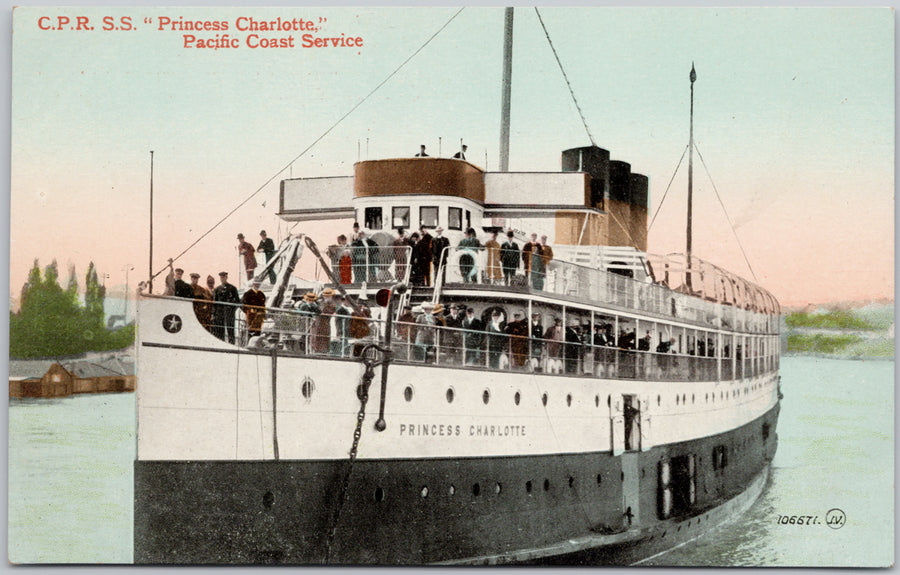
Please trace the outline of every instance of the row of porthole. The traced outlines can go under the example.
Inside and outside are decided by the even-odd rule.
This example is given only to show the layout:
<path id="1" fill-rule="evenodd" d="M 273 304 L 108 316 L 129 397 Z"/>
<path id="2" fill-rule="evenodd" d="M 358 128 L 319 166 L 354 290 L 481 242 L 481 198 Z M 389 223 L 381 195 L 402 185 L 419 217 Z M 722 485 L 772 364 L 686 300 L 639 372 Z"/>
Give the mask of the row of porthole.
<path id="1" fill-rule="evenodd" d="M 373 493 L 373 500 L 377 503 L 383 502 L 386 498 L 386 492 L 383 487 L 377 486 Z M 474 497 L 479 497 L 482 492 L 481 484 L 476 482 L 472 485 L 471 492 Z M 421 499 L 427 499 L 431 493 L 430 489 L 427 485 L 423 485 L 420 489 L 419 494 Z M 529 480 L 524 483 L 525 493 L 531 496 L 534 490 L 533 482 Z M 495 482 L 493 489 L 494 494 L 498 496 L 503 492 L 503 484 L 500 482 Z M 545 478 L 543 482 L 542 487 L 544 492 L 549 492 L 551 488 L 550 480 Z M 457 492 L 456 486 L 452 483 L 448 488 L 448 495 L 455 496 Z M 574 476 L 568 476 L 568 486 L 570 489 L 574 488 L 575 480 Z M 596 480 L 598 486 L 602 484 L 602 475 L 597 473 Z"/>
<path id="2" fill-rule="evenodd" d="M 404 399 L 408 402 L 412 401 L 414 393 L 412 386 L 407 386 L 404 390 Z M 452 403 L 455 398 L 455 390 L 451 387 L 446 390 L 446 399 L 448 403 Z M 486 405 L 490 402 L 491 397 L 491 393 L 489 389 L 484 389 L 482 396 L 483 403 Z M 676 405 L 687 404 L 687 394 L 676 395 Z M 519 405 L 521 401 L 521 392 L 517 391 L 514 395 L 514 401 L 515 405 Z M 705 400 L 708 404 L 710 397 L 714 403 L 716 400 L 716 394 L 705 394 Z M 573 399 L 572 393 L 568 393 L 566 397 L 567 406 L 571 407 Z M 542 403 L 545 407 L 548 402 L 548 395 L 545 391 L 541 397 Z M 600 396 L 595 394 L 595 406 L 599 408 L 600 402 Z M 733 390 L 730 395 L 735 398 L 740 395 L 740 390 Z M 725 391 L 719 393 L 719 399 L 725 399 Z M 607 406 L 611 406 L 611 396 L 607 395 Z M 657 395 L 657 405 L 661 405 L 661 395 Z M 691 398 L 692 405 L 696 400 L 696 396 L 692 393 Z M 748 389 L 744 387 L 743 394 L 749 393 Z"/>

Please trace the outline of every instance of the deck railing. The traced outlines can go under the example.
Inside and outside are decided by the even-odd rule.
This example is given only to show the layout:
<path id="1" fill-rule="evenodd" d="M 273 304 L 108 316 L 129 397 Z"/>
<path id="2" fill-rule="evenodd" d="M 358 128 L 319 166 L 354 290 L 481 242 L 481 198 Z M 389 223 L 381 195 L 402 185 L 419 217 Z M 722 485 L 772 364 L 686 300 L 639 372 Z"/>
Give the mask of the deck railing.
<path id="1" fill-rule="evenodd" d="M 392 347 L 395 361 L 509 372 L 529 372 L 606 378 L 669 381 L 711 381 L 750 378 L 778 369 L 778 358 L 774 355 L 744 357 L 740 348 L 717 357 L 696 355 L 691 353 L 625 349 L 610 345 L 595 345 L 575 328 L 563 330 L 562 339 L 544 338 L 544 334 L 528 336 L 528 328 L 515 330 L 503 324 L 479 330 L 446 327 L 435 322 L 430 315 L 420 314 L 415 322 L 393 322 Z M 348 310 L 333 314 L 298 311 L 294 309 L 268 309 L 259 336 L 248 335 L 246 318 L 240 309 L 236 315 L 236 345 L 253 349 L 277 349 L 286 355 L 345 357 L 355 357 L 366 343 L 380 341 L 384 335 L 385 323 Z M 209 330 L 218 335 L 226 332 L 213 327 Z"/>
<path id="2" fill-rule="evenodd" d="M 539 266 L 533 265 L 526 271 L 520 257 L 515 267 L 504 267 L 501 255 L 493 255 L 483 248 L 449 248 L 443 287 L 455 288 L 473 285 L 503 285 L 514 291 L 559 294 L 590 302 L 608 303 L 624 309 L 651 313 L 681 320 L 685 320 L 714 328 L 725 328 L 743 332 L 774 333 L 778 330 L 778 316 L 711 301 L 687 293 L 683 293 L 651 280 L 641 281 L 612 272 L 558 260 L 548 260 Z"/>

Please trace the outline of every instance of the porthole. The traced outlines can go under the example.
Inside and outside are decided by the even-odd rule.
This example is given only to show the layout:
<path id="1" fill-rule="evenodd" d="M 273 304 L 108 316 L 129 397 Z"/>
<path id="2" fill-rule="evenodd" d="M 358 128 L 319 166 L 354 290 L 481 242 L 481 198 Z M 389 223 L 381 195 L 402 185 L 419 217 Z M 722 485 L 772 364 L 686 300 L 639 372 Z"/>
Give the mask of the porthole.
<path id="1" fill-rule="evenodd" d="M 376 487 L 374 491 L 373 496 L 375 502 L 380 502 L 384 501 L 385 497 L 385 493 L 384 489 L 380 487 Z"/>
<path id="2" fill-rule="evenodd" d="M 517 391 L 514 396 L 514 399 L 515 405 L 519 405 L 521 400 L 521 396 L 520 392 Z"/>
<path id="3" fill-rule="evenodd" d="M 446 399 L 448 403 L 452 403 L 454 401 L 455 393 L 453 389 L 454 388 L 448 388 L 446 392 Z"/>
<path id="4" fill-rule="evenodd" d="M 528 480 L 525 485 L 526 492 L 529 494 L 531 494 L 533 489 L 531 480 Z"/>
<path id="5" fill-rule="evenodd" d="M 610 407 L 611 407 L 611 395 L 608 395 L 607 398 L 607 406 Z"/>
<path id="6" fill-rule="evenodd" d="M 620 479 L 623 483 L 624 481 L 624 471 L 620 472 Z"/>
<path id="7" fill-rule="evenodd" d="M 696 395 L 692 394 L 692 404 L 696 403 L 695 402 L 695 396 Z"/>
<path id="8" fill-rule="evenodd" d="M 305 377 L 302 382 L 301 387 L 301 393 L 305 399 L 310 399 L 314 391 L 315 387 L 313 380 L 309 377 Z"/>
<path id="9" fill-rule="evenodd" d="M 480 485 L 479 483 L 475 483 L 472 487 L 472 492 L 473 496 L 477 496 L 476 497 L 480 495 Z"/>
<path id="10" fill-rule="evenodd" d="M 542 402 L 544 406 L 546 406 L 548 401 L 548 395 L 546 392 L 542 394 Z"/>
<path id="11" fill-rule="evenodd" d="M 677 406 L 680 402 L 680 398 L 677 394 L 676 396 L 676 404 Z"/>
<path id="12" fill-rule="evenodd" d="M 573 476 L 569 476 L 568 480 L 568 484 L 569 488 L 573 488 L 575 480 Z"/>
<path id="13" fill-rule="evenodd" d="M 421 498 L 427 498 L 429 491 L 427 486 L 423 486 L 420 491 Z"/>
<path id="14" fill-rule="evenodd" d="M 569 407 L 571 407 L 572 401 L 572 396 L 571 394 L 567 394 L 567 398 L 566 399 L 568 408 Z"/>
<path id="15" fill-rule="evenodd" d="M 495 486 L 494 491 L 496 495 L 499 495 L 500 494 L 502 490 L 502 486 L 499 482 L 495 484 Z"/>
<path id="16" fill-rule="evenodd" d="M 599 407 L 599 395 L 595 395 L 595 407 Z"/>
<path id="17" fill-rule="evenodd" d="M 269 509 L 273 507 L 275 498 L 273 493 L 271 491 L 267 491 L 263 497 L 263 504 L 264 508 Z"/>
<path id="18" fill-rule="evenodd" d="M 413 390 L 411 386 L 407 386 L 404 390 L 404 397 L 407 402 L 410 402 L 413 396 Z"/>
<path id="19" fill-rule="evenodd" d="M 454 496 L 456 491 L 456 489 L 454 485 L 452 483 L 449 487 L 448 491 L 450 496 Z"/>
<path id="20" fill-rule="evenodd" d="M 486 388 L 483 393 L 482 399 L 484 404 L 488 404 L 490 400 L 490 391 Z"/>
<path id="21" fill-rule="evenodd" d="M 596 481 L 599 486 L 602 482 L 602 474 L 600 474 L 598 473 L 596 477 Z"/>
<path id="22" fill-rule="evenodd" d="M 543 489 L 545 492 L 550 490 L 550 483 L 548 479 L 545 479 L 543 483 Z"/>
<path id="23" fill-rule="evenodd" d="M 657 397 L 657 402 L 658 406 L 661 405 L 661 397 L 659 394 Z"/>

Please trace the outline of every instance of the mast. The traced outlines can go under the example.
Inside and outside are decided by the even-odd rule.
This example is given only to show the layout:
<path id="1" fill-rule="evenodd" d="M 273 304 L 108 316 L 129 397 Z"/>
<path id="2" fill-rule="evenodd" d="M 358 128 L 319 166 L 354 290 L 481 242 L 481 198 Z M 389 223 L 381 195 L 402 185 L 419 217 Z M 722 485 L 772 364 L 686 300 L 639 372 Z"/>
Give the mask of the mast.
<path id="1" fill-rule="evenodd" d="M 512 50 L 513 14 L 515 10 L 511 7 L 506 7 L 505 14 L 503 60 L 503 68 L 501 106 L 500 164 L 499 168 L 500 172 L 508 172 L 509 154 L 510 122 L 511 85 L 512 63 Z"/>
<path id="2" fill-rule="evenodd" d="M 150 214 L 149 241 L 149 258 L 148 275 L 149 279 L 148 286 L 148 293 L 152 293 L 153 263 L 153 155 L 154 153 L 151 149 L 150 154 Z"/>
<path id="3" fill-rule="evenodd" d="M 687 208 L 686 247 L 687 270 L 686 279 L 688 288 L 692 288 L 691 268 L 692 248 L 692 181 L 693 177 L 692 160 L 694 143 L 693 136 L 693 109 L 694 83 L 696 79 L 696 74 L 693 62 L 689 78 L 691 83 L 690 108 L 690 129 L 689 152 L 688 183 Z"/>

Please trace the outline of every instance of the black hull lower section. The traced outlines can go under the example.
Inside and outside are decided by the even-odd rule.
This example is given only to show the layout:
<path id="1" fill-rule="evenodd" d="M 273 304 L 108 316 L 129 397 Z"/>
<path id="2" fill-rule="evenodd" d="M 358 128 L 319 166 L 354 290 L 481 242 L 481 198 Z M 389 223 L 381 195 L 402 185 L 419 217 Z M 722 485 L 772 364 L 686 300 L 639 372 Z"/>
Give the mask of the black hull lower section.
<path id="1" fill-rule="evenodd" d="M 779 409 L 777 405 L 764 416 L 728 433 L 614 456 L 608 452 L 520 457 L 410 460 L 357 460 L 352 467 L 344 501 L 340 496 L 349 465 L 348 461 L 135 461 L 135 496 L 134 562 L 146 564 L 391 564 L 541 562 L 631 564 L 689 540 L 747 507 L 761 490 L 777 445 L 776 427 Z M 664 462 L 679 461 L 692 457 L 690 487 L 676 488 L 674 507 L 667 517 L 661 475 Z"/>

